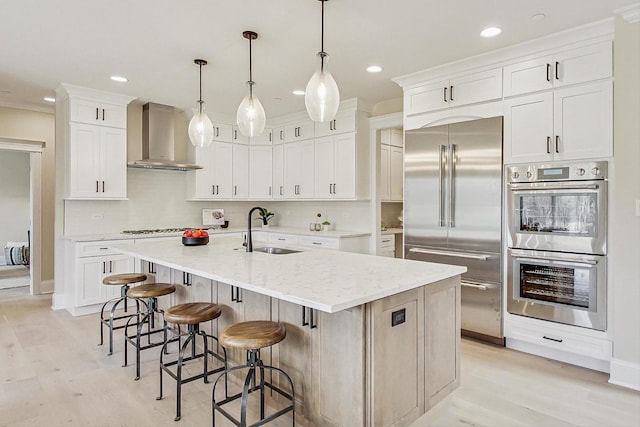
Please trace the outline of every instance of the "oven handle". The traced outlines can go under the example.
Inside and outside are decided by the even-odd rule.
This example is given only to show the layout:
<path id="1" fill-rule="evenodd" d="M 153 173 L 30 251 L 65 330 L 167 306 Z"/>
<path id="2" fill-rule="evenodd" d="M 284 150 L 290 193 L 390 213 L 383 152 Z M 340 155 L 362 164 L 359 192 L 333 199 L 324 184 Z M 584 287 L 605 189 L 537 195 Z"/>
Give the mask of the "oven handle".
<path id="1" fill-rule="evenodd" d="M 470 281 L 465 279 L 466 280 L 461 280 L 460 284 L 461 284 L 462 287 L 466 287 L 473 288 L 478 290 L 485 291 L 491 289 L 493 289 L 497 286 L 486 283 Z"/>
<path id="2" fill-rule="evenodd" d="M 515 193 L 522 191 L 537 191 L 560 190 L 595 190 L 599 189 L 599 184 L 592 184 L 582 185 L 576 184 L 566 185 L 547 185 L 543 187 L 537 186 L 530 184 L 520 184 L 510 183 L 511 191 Z"/>
<path id="3" fill-rule="evenodd" d="M 449 256 L 456 257 L 486 261 L 492 257 L 490 255 L 486 255 L 462 253 L 457 252 L 436 250 L 431 250 L 419 248 L 410 248 L 409 252 L 426 254 L 437 255 Z"/>
<path id="4" fill-rule="evenodd" d="M 552 261 L 556 261 L 569 263 L 571 265 L 579 266 L 583 266 L 587 265 L 590 266 L 594 266 L 598 264 L 598 260 L 581 260 L 577 261 L 573 259 L 557 257 L 539 257 L 528 255 L 524 257 L 520 257 L 516 256 L 515 259 L 522 261 L 530 261 L 534 262 L 539 260 Z"/>

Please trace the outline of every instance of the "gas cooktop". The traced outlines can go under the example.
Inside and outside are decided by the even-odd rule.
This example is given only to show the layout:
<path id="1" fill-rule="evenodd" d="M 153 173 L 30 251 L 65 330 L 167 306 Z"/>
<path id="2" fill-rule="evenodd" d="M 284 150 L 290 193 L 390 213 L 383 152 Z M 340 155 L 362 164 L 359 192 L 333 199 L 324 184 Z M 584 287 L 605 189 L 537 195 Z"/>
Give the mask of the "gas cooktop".
<path id="1" fill-rule="evenodd" d="M 122 231 L 122 234 L 131 234 L 135 235 L 142 234 L 154 234 L 171 233 L 175 233 L 182 232 L 186 229 L 191 227 L 173 227 L 175 228 L 152 229 L 127 230 Z"/>

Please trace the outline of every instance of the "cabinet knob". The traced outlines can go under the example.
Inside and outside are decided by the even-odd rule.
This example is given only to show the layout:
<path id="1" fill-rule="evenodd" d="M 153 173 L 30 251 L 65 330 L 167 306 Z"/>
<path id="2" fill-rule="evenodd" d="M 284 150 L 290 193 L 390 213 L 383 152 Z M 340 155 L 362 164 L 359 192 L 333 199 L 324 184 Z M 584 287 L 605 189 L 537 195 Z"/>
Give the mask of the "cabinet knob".
<path id="1" fill-rule="evenodd" d="M 598 167 L 594 167 L 593 169 L 592 167 L 591 174 L 595 176 L 596 176 L 600 174 L 600 171 Z"/>
<path id="2" fill-rule="evenodd" d="M 584 176 L 585 172 L 585 169 L 583 168 L 579 168 L 576 170 L 576 174 L 579 176 Z"/>

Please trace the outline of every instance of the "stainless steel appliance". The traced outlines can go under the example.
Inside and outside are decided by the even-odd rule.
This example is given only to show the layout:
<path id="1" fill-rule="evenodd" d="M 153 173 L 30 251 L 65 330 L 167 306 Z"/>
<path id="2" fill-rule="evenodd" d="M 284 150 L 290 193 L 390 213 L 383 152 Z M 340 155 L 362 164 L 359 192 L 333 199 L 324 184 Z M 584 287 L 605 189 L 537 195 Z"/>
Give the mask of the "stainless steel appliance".
<path id="1" fill-rule="evenodd" d="M 497 117 L 406 131 L 405 136 L 405 180 L 404 225 L 405 257 L 409 259 L 467 266 L 468 270 L 462 277 L 461 315 L 462 333 L 503 345 L 501 287 L 502 175 L 502 117 Z"/>
<path id="2" fill-rule="evenodd" d="M 507 173 L 509 179 L 507 201 L 508 223 L 508 265 L 507 308 L 509 313 L 606 331 L 607 171 L 607 162 L 581 162 L 568 164 L 526 165 L 510 167 Z"/>

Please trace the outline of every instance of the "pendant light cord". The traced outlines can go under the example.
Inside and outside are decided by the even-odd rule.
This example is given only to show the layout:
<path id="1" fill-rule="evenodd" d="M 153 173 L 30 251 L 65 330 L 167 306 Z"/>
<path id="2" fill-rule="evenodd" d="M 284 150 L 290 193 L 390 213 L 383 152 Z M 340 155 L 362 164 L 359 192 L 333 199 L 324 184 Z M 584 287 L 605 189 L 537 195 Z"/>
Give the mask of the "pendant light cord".
<path id="1" fill-rule="evenodd" d="M 202 96 L 202 62 L 199 62 L 199 102 L 198 100 L 199 106 L 199 113 L 202 114 L 202 103 L 203 105 Z"/>
<path id="2" fill-rule="evenodd" d="M 321 72 L 323 71 L 324 65 L 325 52 L 324 51 L 324 4 L 326 0 L 320 0 L 322 5 L 321 8 Z"/>

